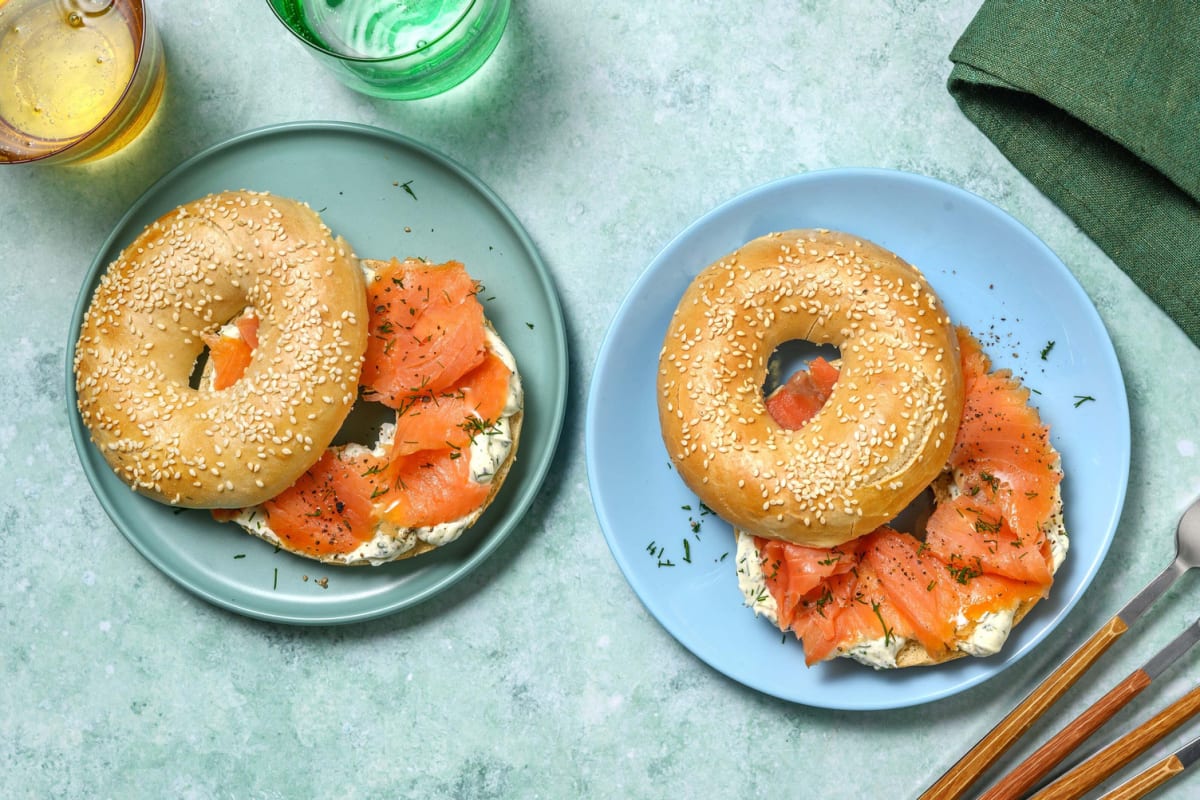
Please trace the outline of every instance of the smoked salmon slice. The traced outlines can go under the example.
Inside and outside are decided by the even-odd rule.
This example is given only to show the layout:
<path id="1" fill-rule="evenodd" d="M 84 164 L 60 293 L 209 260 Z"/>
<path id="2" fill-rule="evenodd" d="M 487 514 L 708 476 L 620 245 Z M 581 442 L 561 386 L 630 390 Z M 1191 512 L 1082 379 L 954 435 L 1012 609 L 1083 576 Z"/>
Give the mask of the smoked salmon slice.
<path id="1" fill-rule="evenodd" d="M 961 326 L 958 333 L 966 389 L 963 416 L 950 461 L 952 468 L 963 474 L 968 490 L 989 483 L 999 496 L 999 501 L 1014 528 L 1022 530 L 1037 529 L 1053 512 L 1057 488 L 1061 479 L 1057 456 L 1049 441 L 1049 428 L 1042 424 L 1038 412 L 1028 404 L 1029 392 L 1006 370 L 991 372 L 990 362 L 977 341 Z"/>
<path id="2" fill-rule="evenodd" d="M 468 446 L 475 435 L 486 434 L 487 430 L 501 415 L 504 409 L 512 372 L 500 357 L 489 351 L 481 363 L 461 378 L 451 389 L 440 392 L 427 392 L 412 398 L 398 409 L 392 456 L 402 456 L 422 450 L 449 448 L 458 452 Z"/>
<path id="3" fill-rule="evenodd" d="M 1013 609 L 1022 603 L 1033 602 L 1046 596 L 1049 586 L 1037 583 L 1020 581 L 989 573 L 983 573 L 956 580 L 949 586 L 959 595 L 962 614 L 970 619 L 977 619 L 985 613 L 992 613 Z"/>
<path id="4" fill-rule="evenodd" d="M 840 654 L 860 642 L 879 639 L 890 645 L 900 638 L 912 636 L 911 624 L 887 600 L 883 586 L 870 560 L 860 560 L 851 571 L 832 576 L 811 594 L 791 623 L 791 629 L 802 642 L 807 665 L 811 665 Z"/>
<path id="5" fill-rule="evenodd" d="M 259 323 L 258 316 L 250 309 L 235 321 L 237 336 L 217 332 L 202 335 L 201 339 L 208 348 L 209 358 L 213 372 L 213 389 L 220 390 L 232 386 L 243 376 L 246 369 L 251 363 L 253 350 L 258 346 L 257 334 Z"/>
<path id="6" fill-rule="evenodd" d="M 990 361 L 966 328 L 957 329 L 965 381 L 964 413 L 946 472 L 954 483 L 928 520 L 923 539 L 886 526 L 836 548 L 816 548 L 756 538 L 763 579 L 774 603 L 778 626 L 800 637 L 808 664 L 850 652 L 867 642 L 881 641 L 887 646 L 914 638 L 935 659 L 958 646 L 962 625 L 987 613 L 1006 612 L 1047 595 L 1056 568 L 1046 527 L 1057 508 L 1061 471 L 1045 425 L 1029 403 L 1029 391 L 1007 371 L 992 371 Z M 798 429 L 826 403 L 838 376 L 837 368 L 818 358 L 766 398 L 768 412 L 783 428 Z"/>
<path id="7" fill-rule="evenodd" d="M 402 261 L 392 259 L 368 282 L 369 336 L 360 381 L 364 398 L 398 409 L 414 399 L 450 390 L 460 378 L 484 361 L 487 349 L 483 309 L 476 296 L 479 287 L 458 261 L 435 265 L 412 259 Z"/>
<path id="8" fill-rule="evenodd" d="M 758 538 L 756 542 L 761 556 L 763 573 L 769 582 L 774 582 L 781 623 L 790 623 L 806 599 L 829 578 L 852 570 L 858 562 L 858 554 L 847 547 L 817 548 Z"/>
<path id="9" fill-rule="evenodd" d="M 437 450 L 425 450 L 394 458 L 388 472 L 394 488 L 383 501 L 387 504 L 382 515 L 387 521 L 401 528 L 422 528 L 449 522 L 469 515 L 483 504 L 490 492 L 490 486 L 472 481 L 468 454 L 449 448 Z"/>
<path id="10" fill-rule="evenodd" d="M 797 429 L 801 427 L 818 412 L 831 395 L 839 374 L 838 370 L 822 357 L 815 357 L 808 365 L 807 369 L 798 370 L 788 381 L 766 398 L 767 409 L 772 418 L 784 428 Z"/>
<path id="11" fill-rule="evenodd" d="M 330 448 L 313 467 L 284 492 L 262 505 L 269 526 L 279 538 L 291 548 L 314 556 L 350 552 L 375 534 L 374 498 L 386 491 L 386 464 L 368 451 L 356 456 Z"/>
<path id="12" fill-rule="evenodd" d="M 913 537 L 884 527 L 869 535 L 864 551 L 864 560 L 870 563 L 884 592 L 886 605 L 905 618 L 905 626 L 931 655 L 942 655 L 955 638 L 955 618 L 959 610 L 958 596 L 949 585 L 951 578 L 945 564 L 932 557 L 923 557 L 920 553 L 923 545 Z"/>
<path id="13" fill-rule="evenodd" d="M 927 521 L 925 544 L 927 550 L 949 565 L 1049 586 L 1054 579 L 1049 544 L 1041 530 L 1021 535 L 1017 533 L 1005 518 L 988 509 L 971 496 L 959 495 L 940 504 Z"/>

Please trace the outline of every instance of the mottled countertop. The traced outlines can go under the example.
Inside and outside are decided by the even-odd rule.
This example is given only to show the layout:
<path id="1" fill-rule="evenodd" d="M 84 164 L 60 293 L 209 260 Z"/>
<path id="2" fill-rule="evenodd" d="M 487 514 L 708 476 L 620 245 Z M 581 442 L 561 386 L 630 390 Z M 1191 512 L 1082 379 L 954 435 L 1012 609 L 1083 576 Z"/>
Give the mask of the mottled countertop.
<path id="1" fill-rule="evenodd" d="M 358 96 L 334 81 L 282 30 L 264 2 L 152 3 L 170 63 L 168 93 L 153 126 L 125 152 L 84 167 L 0 167 L 0 372 L 0 796 L 58 798 L 491 797 L 914 797 L 1025 694 L 1026 690 L 1171 560 L 1175 519 L 1200 486 L 1200 353 L 1085 235 L 1021 176 L 962 115 L 945 89 L 950 49 L 978 7 L 976 0 L 813 2 L 518 2 L 498 51 L 475 78 L 437 98 L 400 104 Z M 1061 257 L 1100 311 L 1122 365 L 1132 416 L 1132 469 L 1120 530 L 1092 587 L 1053 636 L 1002 675 L 948 699 L 909 709 L 847 713 L 789 704 L 734 683 L 693 656 L 648 614 L 611 557 L 590 502 L 582 420 L 592 368 L 609 321 L 640 272 L 677 233 L 714 206 L 762 182 L 840 165 L 889 167 L 932 176 L 979 194 L 1026 225 Z M 393 616 L 348 626 L 304 628 L 253 621 L 215 607 L 180 588 L 143 558 L 109 521 L 88 484 L 71 439 L 64 369 L 71 311 L 88 266 L 122 214 L 158 177 L 196 152 L 242 132 L 280 122 L 314 119 L 360 122 L 400 132 L 451 156 L 493 188 L 525 226 L 553 275 L 568 322 L 571 376 L 568 414 L 550 477 L 519 530 L 453 590 Z M 1197 578 L 1188 576 L 1034 730 L 1044 735 L 1074 716 L 1194 619 Z M 1121 713 L 1114 727 L 1124 730 L 1186 691 L 1200 672 L 1200 656 L 1192 653 Z M 1140 768 L 1197 734 L 1196 725 L 1181 727 L 1135 764 Z M 1160 796 L 1192 797 L 1200 779 L 1183 777 Z M 1031 752 L 1035 735 L 1006 761 Z"/>

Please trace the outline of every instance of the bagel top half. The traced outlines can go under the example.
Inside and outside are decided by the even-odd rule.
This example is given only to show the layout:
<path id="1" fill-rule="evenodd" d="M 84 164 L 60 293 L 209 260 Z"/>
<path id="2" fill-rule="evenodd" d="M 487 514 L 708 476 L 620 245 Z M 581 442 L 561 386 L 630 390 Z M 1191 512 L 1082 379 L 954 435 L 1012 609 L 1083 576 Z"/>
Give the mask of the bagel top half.
<path id="1" fill-rule="evenodd" d="M 955 333 L 942 303 L 919 271 L 892 253 L 852 234 L 820 230 L 794 230 L 756 238 L 703 270 L 687 288 L 671 320 L 659 359 L 657 399 L 664 444 L 683 481 L 704 503 L 733 526 L 757 536 L 819 547 L 831 547 L 869 532 L 893 518 L 935 479 L 949 456 L 962 411 L 963 383 Z M 806 425 L 796 430 L 783 429 L 767 413 L 763 391 L 770 356 L 780 344 L 796 338 L 839 348 L 841 374 L 828 401 Z"/>
<path id="2" fill-rule="evenodd" d="M 334 238 L 315 212 L 302 202 L 260 193 L 228 191 L 184 204 L 151 223 L 112 263 L 99 281 L 83 320 L 74 358 L 78 409 L 93 441 L 117 475 L 136 491 L 161 502 L 193 508 L 237 508 L 260 503 L 288 487 L 320 457 L 354 404 L 367 333 L 365 290 L 357 259 L 343 240 Z M 204 347 L 203 339 L 251 307 L 259 320 L 257 347 L 241 381 L 217 391 L 206 382 L 192 389 L 190 379 Z"/>

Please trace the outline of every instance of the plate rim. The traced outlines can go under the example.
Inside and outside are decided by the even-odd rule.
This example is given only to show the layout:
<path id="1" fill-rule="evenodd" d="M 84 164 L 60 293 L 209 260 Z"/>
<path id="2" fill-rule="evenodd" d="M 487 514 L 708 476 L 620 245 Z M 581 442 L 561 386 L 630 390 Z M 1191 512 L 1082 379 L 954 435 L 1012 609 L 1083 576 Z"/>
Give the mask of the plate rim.
<path id="1" fill-rule="evenodd" d="M 409 136 L 376 126 L 337 120 L 299 120 L 256 127 L 211 144 L 176 165 L 146 187 L 118 219 L 97 250 L 85 273 L 70 316 L 64 359 L 68 422 L 79 463 L 95 496 L 111 522 L 142 557 L 181 588 L 219 608 L 256 620 L 300 626 L 342 625 L 384 617 L 418 605 L 466 577 L 490 557 L 522 522 L 542 489 L 556 455 L 565 423 L 570 387 L 569 344 L 562 304 L 551 270 L 518 218 L 494 190 L 458 161 Z M 372 138 L 431 160 L 469 185 L 500 217 L 521 246 L 549 302 L 546 307 L 553 322 L 553 379 L 546 416 L 549 422 L 544 452 L 531 464 L 528 481 L 516 490 L 521 494 L 509 515 L 496 527 L 485 532 L 468 558 L 435 583 L 390 602 L 376 603 L 367 608 L 339 614 L 287 613 L 259 609 L 251 602 L 239 602 L 210 589 L 167 562 L 145 544 L 120 513 L 114 498 L 101 488 L 85 450 L 94 447 L 78 412 L 74 370 L 75 347 L 82 319 L 103 270 L 107 267 L 104 258 L 134 218 L 149 206 L 155 194 L 218 155 L 255 141 L 298 134 L 323 134 Z"/>
<path id="2" fill-rule="evenodd" d="M 612 555 L 633 593 L 660 626 L 691 655 L 731 681 L 786 702 L 838 711 L 879 711 L 910 707 L 945 699 L 984 684 L 1023 658 L 1058 629 L 1092 584 L 1111 547 L 1126 501 L 1130 476 L 1132 436 L 1127 391 L 1122 370 L 1110 335 L 1091 298 L 1062 259 L 1024 223 L 996 204 L 967 189 L 927 175 L 884 167 L 831 167 L 791 174 L 757 184 L 717 203 L 688 224 L 653 256 L 618 303 L 597 353 L 590 380 L 584 422 L 585 456 L 592 506 Z M 604 494 L 597 482 L 600 471 L 595 456 L 598 396 L 603 384 L 602 370 L 608 365 L 619 322 L 656 272 L 666 267 L 673 255 L 706 227 L 756 197 L 786 187 L 830 178 L 851 180 L 862 179 L 907 181 L 967 201 L 980 212 L 996 217 L 1009 226 L 1053 262 L 1081 302 L 1084 311 L 1104 334 L 1104 351 L 1115 371 L 1117 395 L 1112 398 L 1121 418 L 1121 464 L 1115 502 L 1107 530 L 1092 560 L 1084 565 L 1079 586 L 1026 650 L 1015 652 L 971 680 L 918 697 L 890 702 L 822 702 L 786 696 L 760 681 L 750 681 L 697 652 L 666 622 L 632 579 L 627 553 L 618 545 L 604 507 L 596 500 Z"/>

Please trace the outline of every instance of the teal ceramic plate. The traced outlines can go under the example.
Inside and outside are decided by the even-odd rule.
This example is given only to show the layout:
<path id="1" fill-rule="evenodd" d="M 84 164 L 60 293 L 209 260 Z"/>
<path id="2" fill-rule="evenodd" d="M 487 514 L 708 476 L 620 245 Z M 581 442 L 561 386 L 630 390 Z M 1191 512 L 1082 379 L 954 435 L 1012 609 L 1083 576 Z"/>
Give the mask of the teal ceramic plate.
<path id="1" fill-rule="evenodd" d="M 952 695 L 994 676 L 1032 650 L 1057 627 L 1089 586 L 1110 546 L 1123 505 L 1130 463 L 1130 423 L 1122 374 L 1104 325 L 1085 293 L 1058 257 L 1015 219 L 973 194 L 929 178 L 887 170 L 846 169 L 807 173 L 760 186 L 717 207 L 685 230 L 660 253 L 632 288 L 613 321 L 597 359 L 587 410 L 586 447 L 593 502 L 613 554 L 636 593 L 664 627 L 693 653 L 734 680 L 779 698 L 827 708 L 868 710 L 909 706 Z M 659 345 L 680 296 L 700 269 L 757 236 L 794 227 L 823 227 L 847 231 L 879 243 L 922 269 L 956 322 L 971 327 L 998 368 L 1011 368 L 1029 386 L 1064 463 L 1063 499 L 1072 548 L 1049 597 L 1034 608 L 996 657 L 962 659 L 936 667 L 878 672 L 843 659 L 806 668 L 800 644 L 745 608 L 737 586 L 731 531 L 725 523 L 698 510 L 700 505 L 671 468 L 660 434 L 654 392 Z"/>
<path id="2" fill-rule="evenodd" d="M 558 440 L 566 407 L 567 361 L 565 326 L 550 274 L 520 224 L 493 191 L 454 162 L 422 145 L 388 131 L 349 124 L 320 122 L 289 124 L 249 132 L 202 152 L 163 177 L 134 204 L 101 248 L 85 280 L 72 318 L 67 367 L 68 398 L 73 437 L 87 476 L 105 510 L 126 538 L 153 564 L 185 588 L 219 606 L 254 618 L 298 624 L 336 624 L 378 617 L 414 605 L 449 587 L 485 560 L 518 525 L 545 479 Z M 500 494 L 478 523 L 457 542 L 421 557 L 375 568 L 329 566 L 281 552 L 232 526 L 215 523 L 207 512 L 177 510 L 135 495 L 114 475 L 92 444 L 75 408 L 74 378 L 70 361 L 79 327 L 93 290 L 106 267 L 145 226 L 174 207 L 213 192 L 234 189 L 262 190 L 305 201 L 364 258 L 419 256 L 436 261 L 460 259 L 487 290 L 482 293 L 486 313 L 517 358 L 527 397 L 519 455 Z"/>

